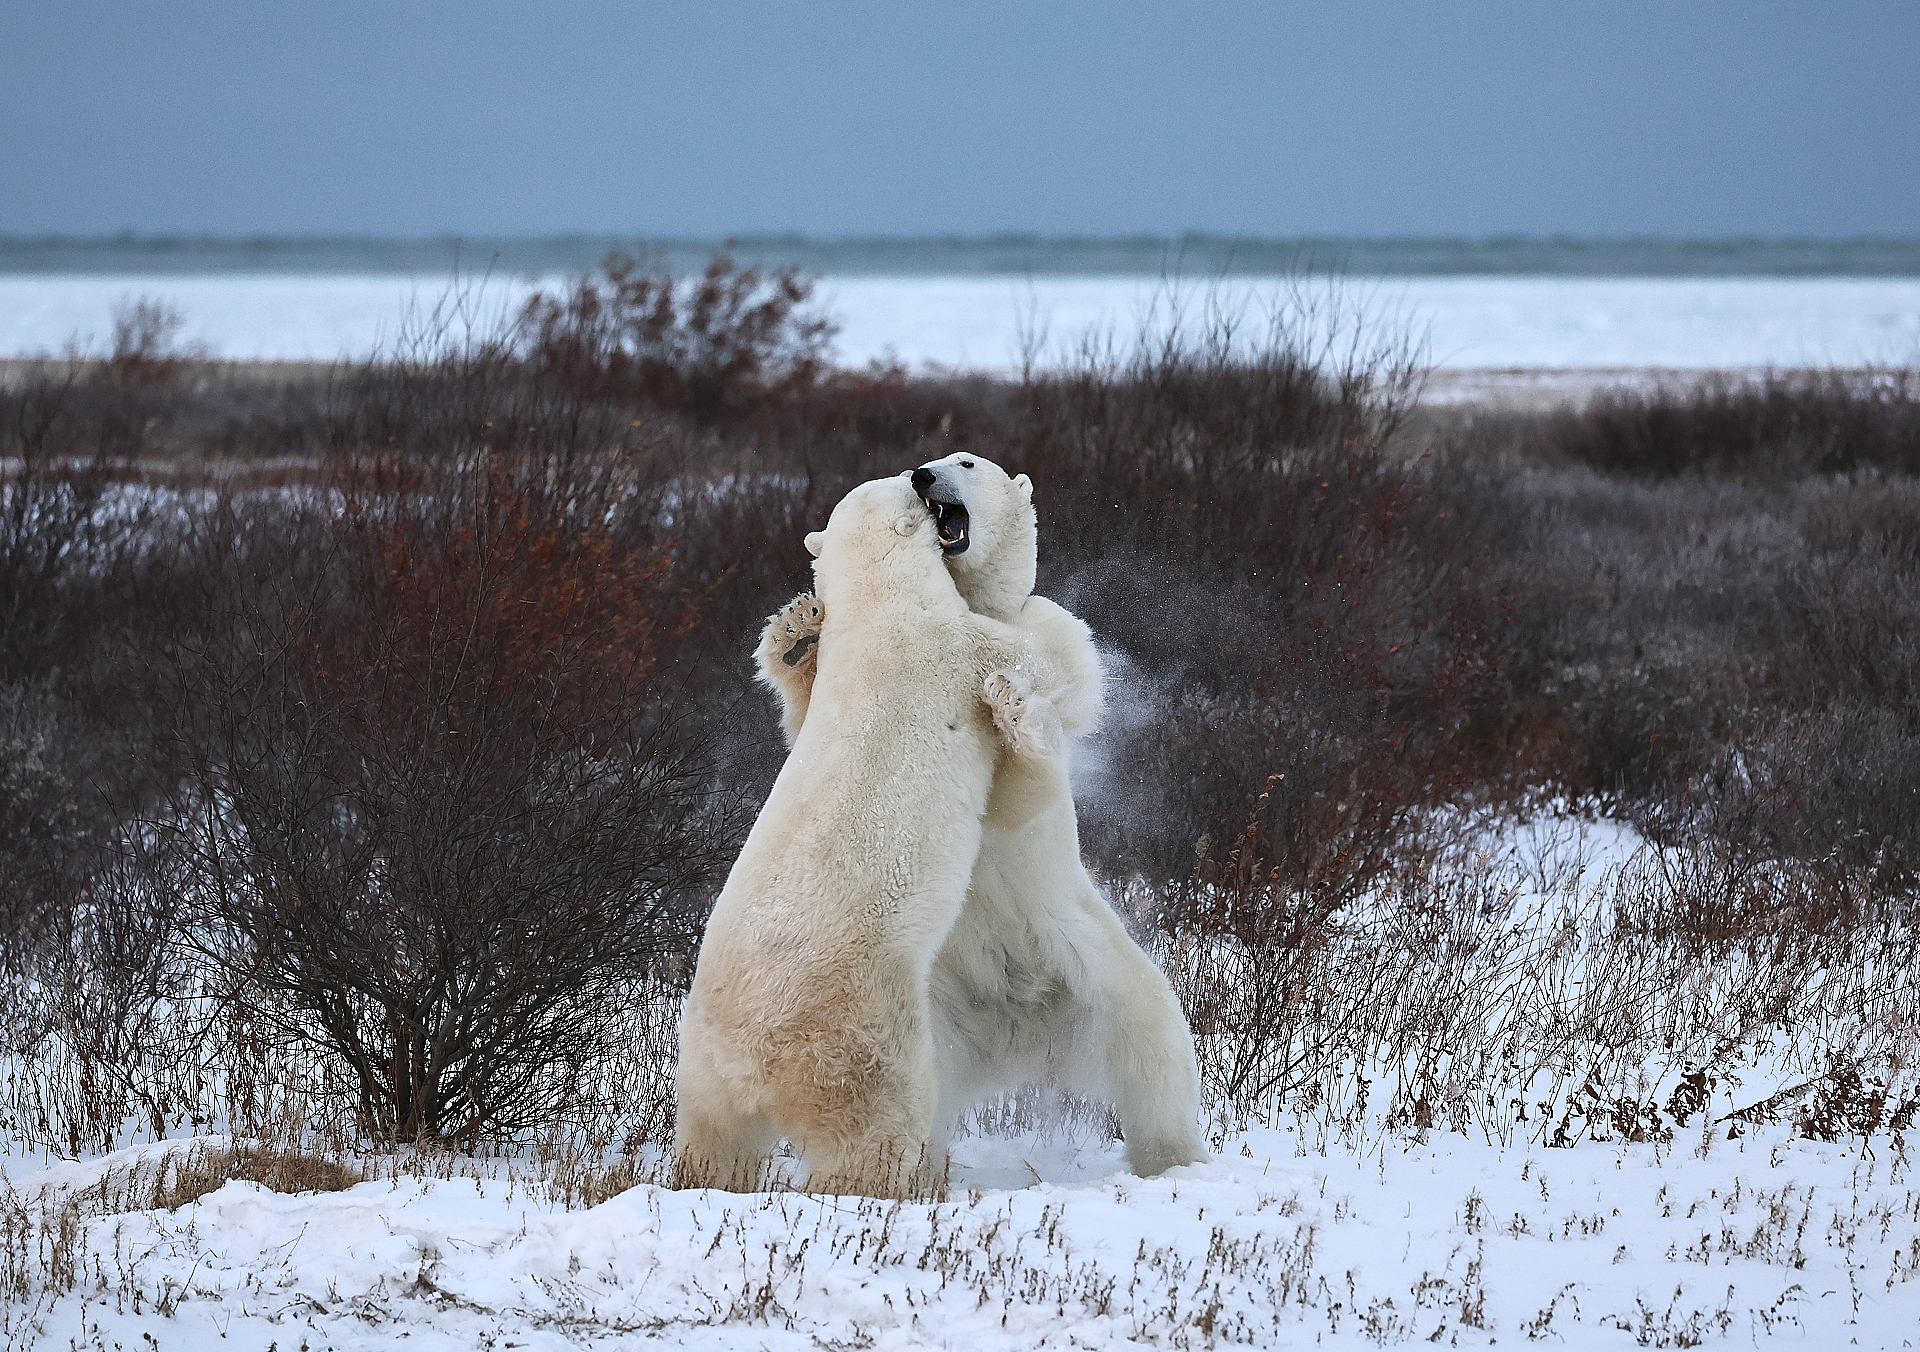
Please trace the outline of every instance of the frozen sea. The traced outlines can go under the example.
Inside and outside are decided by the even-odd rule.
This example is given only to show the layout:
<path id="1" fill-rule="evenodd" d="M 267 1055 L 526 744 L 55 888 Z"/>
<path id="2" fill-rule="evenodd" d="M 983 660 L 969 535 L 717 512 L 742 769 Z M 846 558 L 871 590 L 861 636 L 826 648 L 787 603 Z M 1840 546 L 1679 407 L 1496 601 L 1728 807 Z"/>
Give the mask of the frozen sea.
<path id="1" fill-rule="evenodd" d="M 1171 283 L 1152 276 L 827 275 L 818 294 L 840 325 L 837 356 L 849 366 L 893 358 L 910 365 L 1006 371 L 1033 348 L 1043 361 L 1056 359 L 1090 333 L 1126 341 L 1179 309 L 1191 326 L 1213 306 L 1258 329 L 1272 309 L 1300 299 L 1378 337 L 1404 336 L 1422 344 L 1433 366 L 1458 369 L 1666 367 L 1683 370 L 1920 362 L 1920 276 L 1347 276 L 1337 282 L 1253 276 Z M 185 316 L 182 340 L 232 360 L 329 360 L 391 349 L 416 321 L 451 295 L 447 280 L 386 274 L 204 274 L 98 272 L 0 275 L 0 356 L 18 357 L 106 347 L 114 305 L 138 297 L 162 298 Z M 564 277 L 494 279 L 467 289 L 465 314 L 484 330 L 537 286 L 554 287 Z"/>
<path id="2" fill-rule="evenodd" d="M 1224 312 L 1256 332 L 1273 309 L 1313 311 L 1307 330 L 1322 335 L 1330 319 L 1373 342 L 1409 341 L 1442 370 L 1583 370 L 1888 364 L 1920 361 L 1920 239 L 1406 238 L 1046 237 L 1010 234 L 976 237 L 665 239 L 646 241 L 587 235 L 500 238 L 164 237 L 0 239 L 0 357 L 103 348 L 115 305 L 141 295 L 166 300 L 185 316 L 184 340 L 217 356 L 242 360 L 328 360 L 392 349 L 457 291 L 464 306 L 458 318 L 486 332 L 536 287 L 556 288 L 615 249 L 650 254 L 685 276 L 723 246 L 743 262 L 796 268 L 821 280 L 820 299 L 840 325 L 837 357 L 850 366 L 895 359 L 912 366 L 1004 371 L 1029 356 L 1055 361 L 1089 338 L 1125 342 L 1178 316 L 1191 327 Z"/>

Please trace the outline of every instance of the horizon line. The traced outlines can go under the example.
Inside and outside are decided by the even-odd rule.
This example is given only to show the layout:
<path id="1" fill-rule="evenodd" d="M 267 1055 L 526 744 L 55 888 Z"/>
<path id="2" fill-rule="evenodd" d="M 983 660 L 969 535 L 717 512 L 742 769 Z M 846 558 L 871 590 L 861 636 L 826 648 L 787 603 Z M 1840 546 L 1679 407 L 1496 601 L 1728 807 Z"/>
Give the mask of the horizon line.
<path id="1" fill-rule="evenodd" d="M 982 231 L 860 231 L 748 230 L 700 232 L 570 228 L 538 231 L 470 231 L 450 230 L 382 232 L 358 230 L 278 231 L 123 230 L 86 232 L 0 230 L 0 246 L 56 244 L 110 245 L 191 243 L 214 244 L 373 242 L 444 243 L 489 240 L 625 240 L 666 243 L 837 243 L 1070 244 L 1115 243 L 1159 244 L 1189 242 L 1260 245 L 1323 242 L 1359 242 L 1385 244 L 1498 244 L 1507 243 L 1720 245 L 1749 244 L 1920 244 L 1920 233 L 1859 232 L 1843 234 L 1739 232 L 1723 233 L 1522 231 L 1430 232 L 1311 231 L 1261 234 L 1192 228 L 1175 231 L 1123 230 L 1104 232 L 1007 229 Z"/>

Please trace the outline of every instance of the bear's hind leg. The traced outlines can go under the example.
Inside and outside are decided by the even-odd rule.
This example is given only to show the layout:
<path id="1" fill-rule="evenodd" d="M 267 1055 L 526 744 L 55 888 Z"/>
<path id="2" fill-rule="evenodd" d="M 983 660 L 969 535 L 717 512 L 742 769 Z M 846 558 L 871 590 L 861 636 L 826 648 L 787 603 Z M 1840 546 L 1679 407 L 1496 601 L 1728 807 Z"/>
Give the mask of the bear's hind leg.
<path id="1" fill-rule="evenodd" d="M 873 1132 L 827 1149 L 808 1149 L 809 1174 L 806 1187 L 808 1192 L 922 1200 L 944 1195 L 947 1166 L 946 1152 L 921 1135 L 899 1132 Z"/>
<path id="2" fill-rule="evenodd" d="M 1095 1017 L 1103 1026 L 1099 1030 L 1104 1046 L 1105 1074 L 1126 1142 L 1130 1170 L 1141 1177 L 1154 1176 L 1172 1167 L 1204 1161 L 1208 1156 L 1198 1128 L 1200 1102 L 1197 1066 L 1190 1032 L 1175 997 L 1163 974 L 1129 937 L 1121 935 L 1124 948 L 1109 949 L 1105 996 Z"/>
<path id="3" fill-rule="evenodd" d="M 1053 958 L 1073 986 L 1075 997 L 1055 1044 L 1071 1050 L 1055 1071 L 1064 1087 L 1112 1101 L 1126 1142 L 1130 1170 L 1143 1177 L 1209 1158 L 1199 1131 L 1200 1098 L 1198 1070 L 1191 1034 L 1175 994 L 1163 973 L 1137 944 L 1085 874 L 1079 869 L 1071 888 L 1079 918 L 1054 930 L 1055 938 L 1070 950 Z"/>
<path id="4" fill-rule="evenodd" d="M 856 1063 L 853 1074 L 836 1074 L 826 1065 L 807 1079 L 815 1085 L 832 1085 L 835 1092 L 819 1093 L 782 1105 L 795 1143 L 808 1166 L 807 1191 L 901 1198 L 922 1198 L 936 1195 L 945 1176 L 945 1154 L 932 1140 L 937 1093 L 931 1035 L 926 1018 L 902 1010 L 898 1038 L 852 1041 L 835 1060 Z M 904 999 L 886 1002 L 896 1009 L 907 1003 Z"/>
<path id="5" fill-rule="evenodd" d="M 734 1192 L 763 1191 L 769 1186 L 770 1156 L 777 1134 L 763 1117 L 690 1109 L 683 1105 L 676 1125 L 672 1184 L 673 1188 L 712 1188 Z"/>

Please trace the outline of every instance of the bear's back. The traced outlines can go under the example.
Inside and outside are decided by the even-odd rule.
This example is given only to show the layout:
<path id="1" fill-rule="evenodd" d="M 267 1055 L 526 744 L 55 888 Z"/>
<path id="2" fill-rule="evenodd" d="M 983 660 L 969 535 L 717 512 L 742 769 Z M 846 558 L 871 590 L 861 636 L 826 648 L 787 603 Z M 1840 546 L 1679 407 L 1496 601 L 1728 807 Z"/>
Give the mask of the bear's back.
<path id="1" fill-rule="evenodd" d="M 788 760 L 798 788 L 834 804 L 836 812 L 884 818 L 911 809 L 926 818 L 977 817 L 983 808 L 998 753 L 998 736 L 980 692 L 985 674 L 1018 658 L 975 617 L 963 613 L 932 619 L 909 611 L 842 622 L 830 612 L 822 631 L 819 665 L 806 722 Z"/>
<path id="2" fill-rule="evenodd" d="M 994 622 L 966 614 L 935 618 L 907 610 L 837 624 L 831 609 L 823 627 L 819 668 L 806 720 L 722 892 L 715 912 L 752 912 L 751 934 L 735 929 L 735 945 L 791 970 L 801 954 L 825 955 L 848 945 L 931 951 L 963 900 L 999 753 L 999 736 L 980 692 L 985 674 L 1018 656 Z"/>

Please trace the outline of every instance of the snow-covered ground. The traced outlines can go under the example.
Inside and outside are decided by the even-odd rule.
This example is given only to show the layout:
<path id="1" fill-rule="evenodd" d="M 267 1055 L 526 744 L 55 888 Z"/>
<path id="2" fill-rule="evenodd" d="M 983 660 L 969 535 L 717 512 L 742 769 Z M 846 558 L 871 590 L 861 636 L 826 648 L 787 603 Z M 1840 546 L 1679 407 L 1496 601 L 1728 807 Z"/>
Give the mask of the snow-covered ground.
<path id="1" fill-rule="evenodd" d="M 1708 369 L 1913 362 L 1920 357 L 1920 280 L 1905 278 L 1618 278 L 1461 276 L 1348 280 L 1338 289 L 1343 313 L 1357 309 L 1384 332 L 1425 336 L 1430 359 L 1442 369 L 1660 367 Z M 341 276 L 15 276 L 0 276 L 0 357 L 58 353 L 71 339 L 99 351 L 110 339 L 113 304 L 142 294 L 170 301 L 186 316 L 183 339 L 227 359 L 320 360 L 363 355 L 398 338 L 410 309 L 429 308 L 447 294 L 445 279 Z M 1136 277 L 828 277 L 820 297 L 841 323 L 838 356 L 853 366 L 890 355 L 909 364 L 1004 370 L 1016 364 L 1028 335 L 1057 353 L 1091 330 L 1130 340 L 1167 290 L 1153 279 Z M 1214 288 L 1203 279 L 1179 285 L 1192 314 L 1210 290 L 1255 316 L 1285 289 L 1277 279 L 1238 279 Z M 531 282 L 497 277 L 469 297 L 482 328 L 525 296 Z"/>
<path id="2" fill-rule="evenodd" d="M 1678 1104 L 1688 1042 L 1714 1038 L 1711 1013 L 1647 992 L 1671 1030 L 1664 1051 L 1622 1023 L 1633 1101 L 1587 1077 L 1599 1061 L 1569 1052 L 1566 1070 L 1525 1038 L 1441 1048 L 1423 1083 L 1459 1091 L 1416 1130 L 1386 1048 L 1236 1125 L 1231 1104 L 1210 1103 L 1215 1159 L 1149 1181 L 1130 1176 L 1099 1112 L 1047 1110 L 1028 1097 L 984 1114 L 955 1146 L 949 1196 L 937 1204 L 767 1193 L 674 1192 L 642 1181 L 589 1208 L 562 1205 L 623 1162 L 602 1153 L 567 1172 L 524 1152 L 501 1158 L 330 1154 L 369 1178 L 341 1191 L 289 1194 L 234 1180 L 173 1209 L 156 1209 L 166 1161 L 222 1152 L 229 1138 L 203 1135 L 132 1146 L 144 1119 L 130 1116 L 107 1155 L 55 1160 L 56 1126 L 0 1155 L 0 1344 L 9 1349 L 432 1349 L 680 1346 L 735 1349 L 1064 1349 L 1517 1344 L 1534 1339 L 1579 1348 L 1793 1345 L 1900 1349 L 1920 1345 L 1920 1185 L 1909 1158 L 1910 1066 L 1914 1031 L 1911 973 L 1868 1001 L 1835 972 L 1841 991 L 1786 1001 L 1800 1025 L 1745 1029 L 1691 1104 Z M 1580 932 L 1553 903 L 1608 906 L 1684 860 L 1649 845 L 1628 826 L 1549 803 L 1534 819 L 1476 828 L 1449 870 L 1475 876 L 1496 928 L 1537 914 L 1538 942 L 1498 958 L 1503 1018 L 1538 1022 L 1536 976 L 1570 1021 L 1618 975 L 1593 970 Z M 1794 1120 L 1838 1041 L 1883 1076 L 1870 1134 L 1811 1140 Z M 0 1082 L 0 1115 L 24 1131 L 64 1083 L 55 1060 L 16 1064 Z M 1740 986 L 1740 972 L 1676 971 L 1706 1007 Z M 1463 947 L 1432 980 L 1472 978 L 1478 957 Z M 1504 1071 L 1481 1063 L 1504 1047 L 1518 1060 Z M 626 1166 L 645 1179 L 657 1149 Z M 1767 1100 L 1782 1111 L 1734 1114 Z"/>
<path id="3" fill-rule="evenodd" d="M 1147 1181 L 1123 1174 L 1114 1149 L 1039 1135 L 963 1143 L 950 1200 L 929 1205 L 777 1193 L 672 1192 L 644 1183 L 588 1210 L 561 1211 L 513 1180 L 384 1178 L 338 1192 L 287 1196 L 235 1181 L 180 1209 L 91 1217 L 77 1246 L 78 1285 L 55 1300 L 16 1287 L 5 1330 L 11 1347 L 407 1349 L 663 1345 L 711 1348 L 1080 1348 L 1257 1346 L 1516 1345 L 1535 1338 L 1571 1347 L 1750 1345 L 1776 1338 L 1808 1347 L 1913 1347 L 1920 1338 L 1920 1188 L 1899 1142 L 1863 1149 L 1796 1140 L 1779 1128 L 1730 1139 L 1721 1127 L 1659 1147 L 1596 1143 L 1560 1150 L 1505 1149 L 1451 1135 L 1320 1156 L 1283 1130 L 1260 1129 L 1227 1139 L 1218 1160 Z M 174 1144 L 14 1175 L 18 1195 L 74 1188 Z"/>

